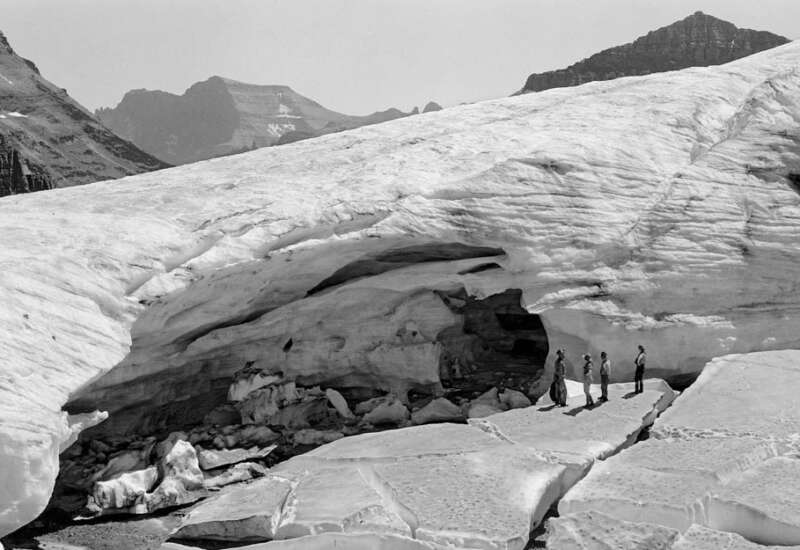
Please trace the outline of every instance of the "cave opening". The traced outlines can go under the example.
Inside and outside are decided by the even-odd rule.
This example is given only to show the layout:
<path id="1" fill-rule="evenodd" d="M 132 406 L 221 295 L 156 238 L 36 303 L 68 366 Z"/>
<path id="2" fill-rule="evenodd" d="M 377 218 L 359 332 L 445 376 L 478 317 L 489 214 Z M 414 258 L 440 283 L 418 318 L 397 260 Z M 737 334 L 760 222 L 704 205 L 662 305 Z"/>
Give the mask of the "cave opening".
<path id="1" fill-rule="evenodd" d="M 443 329 L 436 338 L 441 345 L 440 366 L 440 377 L 442 385 L 448 394 L 468 398 L 484 392 L 493 387 L 515 389 L 527 394 L 542 376 L 549 351 L 549 343 L 545 328 L 539 315 L 529 313 L 521 307 L 521 290 L 513 289 L 481 299 L 469 296 L 463 288 L 453 292 L 438 292 L 439 296 L 450 309 L 461 317 L 462 323 Z"/>

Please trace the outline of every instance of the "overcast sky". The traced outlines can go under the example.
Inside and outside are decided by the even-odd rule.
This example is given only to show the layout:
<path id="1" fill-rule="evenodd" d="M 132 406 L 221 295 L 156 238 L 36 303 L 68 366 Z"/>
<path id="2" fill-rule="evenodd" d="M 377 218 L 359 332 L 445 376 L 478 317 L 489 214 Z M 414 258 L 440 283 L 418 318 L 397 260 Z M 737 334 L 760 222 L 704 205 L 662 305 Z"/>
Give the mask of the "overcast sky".
<path id="1" fill-rule="evenodd" d="M 793 39 L 800 38 L 800 0 L 133 0 L 3 0 L 0 27 L 18 53 L 34 61 L 45 76 L 90 109 L 116 105 L 127 90 L 137 88 L 160 89 L 181 94 L 192 83 L 217 75 L 257 84 L 284 84 L 332 109 L 351 114 L 362 114 L 394 106 L 405 110 L 433 99 L 445 105 L 508 95 L 521 87 L 527 74 L 562 67 L 600 50 L 624 42 L 700 10 L 744 27 L 771 31 Z"/>

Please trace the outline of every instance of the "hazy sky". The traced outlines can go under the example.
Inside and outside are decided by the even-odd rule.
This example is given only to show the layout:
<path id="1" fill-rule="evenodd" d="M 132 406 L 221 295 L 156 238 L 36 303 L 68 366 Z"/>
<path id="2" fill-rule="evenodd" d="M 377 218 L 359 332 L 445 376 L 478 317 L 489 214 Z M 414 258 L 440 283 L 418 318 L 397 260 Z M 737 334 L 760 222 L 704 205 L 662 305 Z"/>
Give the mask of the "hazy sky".
<path id="1" fill-rule="evenodd" d="M 218 75 L 256 84 L 284 84 L 332 109 L 359 115 L 394 106 L 405 110 L 433 99 L 445 105 L 508 95 L 521 87 L 528 73 L 563 67 L 603 48 L 620 44 L 700 10 L 744 27 L 770 31 L 800 39 L 800 0 L 133 0 L 3 0 L 0 27 L 18 53 L 35 61 L 44 75 L 90 109 L 116 105 L 127 90 L 139 87 L 181 93 L 194 82 Z"/>

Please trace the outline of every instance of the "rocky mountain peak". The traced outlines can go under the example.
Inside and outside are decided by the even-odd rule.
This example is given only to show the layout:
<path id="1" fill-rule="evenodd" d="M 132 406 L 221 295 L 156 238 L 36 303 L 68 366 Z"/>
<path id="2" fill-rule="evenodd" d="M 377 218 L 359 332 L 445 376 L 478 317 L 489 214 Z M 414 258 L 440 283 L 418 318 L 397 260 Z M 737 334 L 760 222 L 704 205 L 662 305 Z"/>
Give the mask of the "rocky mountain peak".
<path id="1" fill-rule="evenodd" d="M 88 111 L 69 96 L 66 91 L 43 78 L 34 63 L 17 55 L 4 35 L 0 32 L 0 95 L 3 100 L 0 106 L 0 196 L 35 191 L 112 179 L 165 167 L 164 163 L 148 155 L 131 144 L 115 135 L 96 120 Z"/>
<path id="2" fill-rule="evenodd" d="M 173 164 L 182 164 L 246 151 L 267 146 L 278 145 L 416 114 L 418 110 L 407 113 L 393 108 L 363 116 L 352 116 L 332 111 L 283 84 L 252 84 L 217 75 L 191 85 L 181 96 L 161 91 L 138 90 L 128 93 L 116 107 L 96 110 L 96 115 L 110 128 L 151 154 Z"/>
<path id="3" fill-rule="evenodd" d="M 580 85 L 587 82 L 675 70 L 695 66 L 718 65 L 787 43 L 789 39 L 769 32 L 739 28 L 731 23 L 698 11 L 688 17 L 648 33 L 627 44 L 607 49 L 563 69 L 530 75 L 520 93 L 540 91 L 552 88 Z"/>

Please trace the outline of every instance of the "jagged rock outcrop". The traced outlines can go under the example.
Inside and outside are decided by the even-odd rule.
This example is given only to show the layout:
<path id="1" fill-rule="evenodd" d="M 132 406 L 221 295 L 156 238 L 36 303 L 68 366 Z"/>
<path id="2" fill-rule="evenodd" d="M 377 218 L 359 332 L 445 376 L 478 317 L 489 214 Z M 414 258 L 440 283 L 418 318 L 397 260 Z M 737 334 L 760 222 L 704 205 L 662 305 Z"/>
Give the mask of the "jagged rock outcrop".
<path id="1" fill-rule="evenodd" d="M 111 414 L 93 433 L 162 434 L 197 423 L 228 400 L 228 390 L 242 371 L 307 390 L 319 385 L 324 406 L 331 410 L 323 391 L 332 387 L 353 403 L 392 392 L 410 409 L 418 396 L 471 397 L 492 387 L 512 388 L 532 398 L 546 391 L 555 348 L 567 349 L 568 375 L 576 379 L 579 353 L 607 351 L 614 362 L 613 381 L 630 380 L 636 343 L 649 349 L 648 375 L 679 381 L 696 376 L 708 359 L 722 354 L 799 347 L 800 203 L 796 182 L 800 169 L 800 44 L 793 43 L 719 67 L 696 68 L 449 108 L 435 115 L 406 118 L 309 141 L 53 193 L 37 193 L 0 199 L 0 333 L 0 471 L 0 533 L 33 519 L 47 501 L 57 471 L 59 447 L 73 435 L 63 405 L 73 414 L 99 408 Z"/>
<path id="2" fill-rule="evenodd" d="M 278 144 L 282 144 L 404 117 L 414 114 L 391 109 L 364 116 L 351 116 L 332 111 L 286 86 L 249 84 L 213 75 L 206 81 L 195 83 L 181 96 L 161 91 L 133 90 L 127 93 L 116 107 L 98 109 L 95 114 L 101 121 L 118 134 L 130 140 L 143 150 L 171 164 L 183 164 Z"/>
<path id="3" fill-rule="evenodd" d="M 165 168 L 166 164 L 147 154 L 111 132 L 65 92 L 43 78 L 34 64 L 15 53 L 4 36 L 0 32 L 0 197 L 8 195 L 95 182 Z"/>
<path id="4" fill-rule="evenodd" d="M 594 81 L 608 80 L 625 76 L 635 76 L 699 66 L 719 65 L 768 49 L 787 43 L 789 39 L 769 32 L 738 28 L 733 24 L 698 11 L 689 17 L 651 32 L 630 43 L 604 50 L 564 69 L 529 75 L 520 93 L 535 92 L 552 88 L 574 86 Z"/>
<path id="5" fill-rule="evenodd" d="M 797 389 L 800 385 L 800 351 L 790 350 L 726 356 L 712 361 L 696 381 L 655 424 L 649 439 L 607 460 L 593 470 L 559 502 L 560 518 L 554 522 L 572 524 L 572 533 L 592 531 L 594 536 L 600 536 L 589 516 L 573 516 L 588 512 L 601 512 L 618 523 L 618 528 L 604 534 L 609 542 L 618 538 L 620 532 L 636 532 L 647 528 L 642 523 L 657 525 L 679 532 L 695 531 L 691 536 L 703 540 L 693 525 L 721 532 L 734 534 L 761 545 L 800 545 L 800 454 L 800 414 L 795 406 Z M 734 542 L 736 537 L 714 536 L 705 546 L 712 545 L 713 540 Z M 679 542 L 675 548 L 694 547 Z"/>

